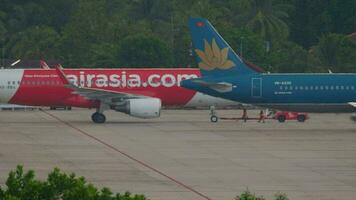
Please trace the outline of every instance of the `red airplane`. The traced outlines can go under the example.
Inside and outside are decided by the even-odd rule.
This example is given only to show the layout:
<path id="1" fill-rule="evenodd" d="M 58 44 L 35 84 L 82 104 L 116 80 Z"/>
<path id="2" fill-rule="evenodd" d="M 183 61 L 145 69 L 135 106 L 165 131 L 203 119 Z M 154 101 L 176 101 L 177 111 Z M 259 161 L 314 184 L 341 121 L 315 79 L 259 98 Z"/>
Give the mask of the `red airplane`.
<path id="1" fill-rule="evenodd" d="M 96 112 L 91 116 L 94 123 L 104 123 L 106 118 L 103 112 L 110 109 L 128 114 L 135 117 L 144 118 L 152 118 L 160 116 L 161 106 L 208 106 L 215 105 L 219 106 L 232 105 L 236 105 L 236 103 L 202 94 L 197 92 L 179 87 L 181 81 L 186 79 L 200 77 L 200 70 L 186 68 L 154 69 L 65 69 L 58 67 L 55 69 L 48 69 L 48 65 L 43 69 L 4 69 L 0 70 L 0 102 L 7 103 L 34 106 L 69 106 L 87 108 L 96 108 Z"/>

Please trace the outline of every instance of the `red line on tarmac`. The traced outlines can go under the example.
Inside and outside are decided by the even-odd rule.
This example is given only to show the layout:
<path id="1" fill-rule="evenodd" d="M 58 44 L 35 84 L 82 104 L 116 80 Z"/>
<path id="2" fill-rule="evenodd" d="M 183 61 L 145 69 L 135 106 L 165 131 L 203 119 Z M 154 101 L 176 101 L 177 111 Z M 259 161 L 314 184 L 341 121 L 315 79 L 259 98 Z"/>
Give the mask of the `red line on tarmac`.
<path id="1" fill-rule="evenodd" d="M 113 146 L 86 132 L 76 127 L 70 123 L 65 121 L 54 115 L 44 110 L 41 111 L 55 119 L 71 128 L 88 137 L 92 139 L 117 152 L 132 160 L 145 167 L 167 178 L 182 187 L 185 188 L 190 191 L 207 200 L 212 200 L 212 199 L 198 191 L 189 186 L 174 178 L 170 176 L 148 164 L 124 152 Z"/>

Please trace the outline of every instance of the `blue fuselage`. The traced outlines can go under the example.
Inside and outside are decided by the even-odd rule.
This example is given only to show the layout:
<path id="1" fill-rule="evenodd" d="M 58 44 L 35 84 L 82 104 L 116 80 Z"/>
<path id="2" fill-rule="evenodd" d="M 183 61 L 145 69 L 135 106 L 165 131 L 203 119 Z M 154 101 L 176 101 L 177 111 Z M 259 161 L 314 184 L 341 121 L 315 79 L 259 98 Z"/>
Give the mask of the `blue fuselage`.
<path id="1" fill-rule="evenodd" d="M 356 112 L 356 108 L 352 107 L 349 103 L 356 102 L 356 74 L 259 74 L 255 74 L 227 76 L 222 79 L 210 77 L 206 77 L 202 79 L 208 82 L 220 83 L 222 82 L 232 84 L 232 90 L 228 92 L 220 92 L 208 87 L 203 86 L 195 83 L 190 80 L 184 81 L 182 86 L 188 88 L 202 92 L 210 95 L 224 98 L 244 103 L 257 105 L 263 107 L 274 108 L 284 110 L 314 112 Z"/>

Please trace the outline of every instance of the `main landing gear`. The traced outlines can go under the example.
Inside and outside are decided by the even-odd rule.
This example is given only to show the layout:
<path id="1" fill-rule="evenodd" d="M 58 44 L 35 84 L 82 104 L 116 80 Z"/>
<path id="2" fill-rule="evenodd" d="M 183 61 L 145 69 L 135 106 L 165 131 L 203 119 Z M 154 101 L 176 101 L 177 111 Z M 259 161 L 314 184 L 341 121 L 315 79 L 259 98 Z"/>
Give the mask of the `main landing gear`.
<path id="1" fill-rule="evenodd" d="M 91 117 L 93 122 L 96 123 L 105 123 L 106 119 L 105 115 L 101 113 L 97 112 L 93 113 Z"/>
<path id="2" fill-rule="evenodd" d="M 108 107 L 103 103 L 101 102 L 99 107 L 97 109 L 95 113 L 93 113 L 91 117 L 93 122 L 95 123 L 102 124 L 100 123 L 105 123 L 106 121 L 106 116 L 103 114 L 104 110 Z"/>

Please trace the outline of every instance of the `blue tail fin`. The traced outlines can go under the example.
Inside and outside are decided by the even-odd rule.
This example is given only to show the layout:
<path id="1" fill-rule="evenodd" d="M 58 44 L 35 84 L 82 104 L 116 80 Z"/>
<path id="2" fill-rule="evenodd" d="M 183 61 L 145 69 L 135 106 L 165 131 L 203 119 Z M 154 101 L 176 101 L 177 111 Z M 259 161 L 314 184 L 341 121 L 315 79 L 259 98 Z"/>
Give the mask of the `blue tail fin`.
<path id="1" fill-rule="evenodd" d="M 234 74 L 241 74 L 258 73 L 246 65 L 243 61 L 220 35 L 211 24 L 207 19 L 201 18 L 190 18 L 189 23 L 190 30 L 193 43 L 193 47 L 197 58 L 198 64 L 203 76 L 222 76 Z"/>

